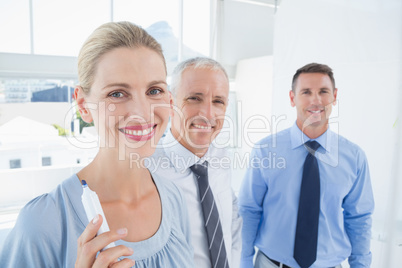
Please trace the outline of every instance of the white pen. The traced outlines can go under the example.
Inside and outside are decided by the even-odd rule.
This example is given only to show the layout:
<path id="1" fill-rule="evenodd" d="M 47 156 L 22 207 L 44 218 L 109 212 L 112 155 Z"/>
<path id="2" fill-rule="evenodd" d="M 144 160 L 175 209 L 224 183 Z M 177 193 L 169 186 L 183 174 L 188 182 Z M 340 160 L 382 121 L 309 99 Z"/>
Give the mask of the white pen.
<path id="1" fill-rule="evenodd" d="M 110 231 L 107 221 L 102 208 L 98 197 L 96 193 L 89 188 L 85 180 L 82 180 L 82 188 L 83 186 L 82 202 L 89 222 L 98 214 L 99 214 L 103 217 L 103 221 L 102 224 L 97 233 L 97 235 Z M 113 241 L 112 243 L 108 244 L 103 250 L 116 246 L 115 245 Z"/>

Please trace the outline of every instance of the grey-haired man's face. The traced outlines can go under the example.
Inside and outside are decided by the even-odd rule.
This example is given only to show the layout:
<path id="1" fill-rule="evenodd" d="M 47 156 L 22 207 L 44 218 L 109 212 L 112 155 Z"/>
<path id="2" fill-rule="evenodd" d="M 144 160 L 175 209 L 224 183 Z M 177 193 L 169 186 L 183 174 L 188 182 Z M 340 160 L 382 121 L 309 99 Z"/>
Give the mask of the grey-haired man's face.
<path id="1" fill-rule="evenodd" d="M 220 70 L 213 70 L 206 68 L 199 68 L 195 69 L 191 67 L 183 71 L 180 82 L 176 91 L 175 104 L 180 112 L 175 112 L 172 121 L 172 132 L 176 139 L 186 148 L 196 154 L 202 154 L 206 152 L 211 142 L 216 138 L 223 126 L 226 109 L 228 104 L 229 84 L 225 74 Z"/>

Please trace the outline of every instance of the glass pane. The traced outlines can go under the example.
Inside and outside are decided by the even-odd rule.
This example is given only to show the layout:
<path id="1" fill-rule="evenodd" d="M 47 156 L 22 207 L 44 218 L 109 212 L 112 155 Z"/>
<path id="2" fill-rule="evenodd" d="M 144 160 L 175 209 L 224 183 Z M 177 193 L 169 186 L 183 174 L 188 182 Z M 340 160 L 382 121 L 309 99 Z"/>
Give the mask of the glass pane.
<path id="1" fill-rule="evenodd" d="M 74 89 L 73 85 L 66 85 L 66 83 L 72 84 L 70 81 L 67 82 L 59 80 L 35 79 L 4 79 L 0 81 L 0 102 L 11 103 L 38 102 L 71 102 L 71 96 Z"/>
<path id="2" fill-rule="evenodd" d="M 79 50 L 86 39 L 95 28 L 106 22 L 110 21 L 110 0 L 88 0 L 84 1 L 78 0 L 61 0 L 57 1 L 51 0 L 33 0 L 34 24 L 34 54 L 70 56 L 78 56 Z"/>
<path id="3" fill-rule="evenodd" d="M 141 26 L 149 32 L 162 46 L 167 65 L 174 65 L 177 63 L 178 55 L 178 44 L 180 16 L 179 11 L 179 1 L 153 0 L 144 1 L 140 0 L 114 0 L 114 21 L 120 21 L 127 20 Z"/>
<path id="4" fill-rule="evenodd" d="M 0 44 L 0 52 L 17 53 L 30 53 L 30 24 L 29 20 L 30 16 L 29 11 L 29 0 L 19 0 L 5 1 L 1 0 L 0 3 L 0 35 L 1 39 Z"/>
<path id="5" fill-rule="evenodd" d="M 4 87 L 4 80 L 0 78 L 0 104 L 4 102 L 5 102 L 5 98 Z"/>
<path id="6" fill-rule="evenodd" d="M 71 109 L 73 100 L 72 95 L 74 90 L 74 86 L 78 81 L 67 80 L 69 81 L 48 79 L 0 79 L 0 138 L 4 135 L 10 135 L 10 130 L 14 131 L 11 126 L 6 132 L 3 125 L 19 116 L 27 118 L 51 125 L 56 124 L 61 126 L 65 126 L 65 119 L 68 114 L 72 113 Z M 26 132 L 24 135 L 30 136 Z"/>
<path id="7" fill-rule="evenodd" d="M 95 157 L 97 150 L 96 142 L 88 147 L 88 141 L 94 141 L 94 130 L 79 117 L 72 96 L 77 81 L 68 80 L 32 79 L 0 79 L 0 88 L 4 88 L 4 97 L 0 107 L 0 170 L 15 168 L 30 169 L 45 166 L 51 166 L 56 168 L 81 164 L 87 164 Z M 77 130 L 89 126 L 83 131 Z"/>
<path id="8" fill-rule="evenodd" d="M 210 1 L 198 1 L 184 0 L 183 9 L 184 18 L 183 19 L 183 35 L 184 51 L 183 59 L 185 59 L 201 55 L 205 56 L 209 56 L 210 36 Z"/>
<path id="9" fill-rule="evenodd" d="M 51 166 L 51 157 L 42 157 L 42 166 Z"/>
<path id="10" fill-rule="evenodd" d="M 121 21 L 125 20 L 130 21 L 139 25 L 144 28 L 148 28 L 153 24 L 160 21 L 166 21 L 172 29 L 174 35 L 178 37 L 179 15 L 179 1 L 175 0 L 171 1 L 161 0 L 150 0 L 146 1 L 140 0 L 114 0 L 114 21 Z"/>
<path id="11" fill-rule="evenodd" d="M 10 169 L 21 168 L 21 160 L 19 159 L 14 159 L 9 161 L 10 163 Z"/>

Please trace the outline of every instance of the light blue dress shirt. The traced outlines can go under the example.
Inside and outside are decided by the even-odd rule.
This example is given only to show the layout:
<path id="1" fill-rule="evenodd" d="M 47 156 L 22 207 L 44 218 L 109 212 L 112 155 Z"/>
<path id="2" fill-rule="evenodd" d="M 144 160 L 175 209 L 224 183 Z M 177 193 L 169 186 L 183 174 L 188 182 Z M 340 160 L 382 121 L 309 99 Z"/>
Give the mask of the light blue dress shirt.
<path id="1" fill-rule="evenodd" d="M 253 268 L 254 245 L 271 258 L 292 267 L 300 267 L 293 257 L 293 252 L 302 174 L 305 157 L 308 152 L 304 143 L 310 140 L 294 123 L 292 127 L 263 139 L 256 144 L 251 155 L 250 164 L 242 184 L 239 194 L 239 208 L 243 221 L 242 238 L 243 242 L 241 262 L 241 268 Z M 320 176 L 320 208 L 318 238 L 317 259 L 311 267 L 332 267 L 338 265 L 349 257 L 350 267 L 370 267 L 371 261 L 370 243 L 371 233 L 371 217 L 374 207 L 374 203 L 368 165 L 364 152 L 356 145 L 328 129 L 325 133 L 315 140 L 321 145 L 315 154 L 318 160 Z"/>
<path id="2" fill-rule="evenodd" d="M 85 228 L 88 222 L 81 200 L 82 190 L 81 183 L 77 176 L 73 176 L 64 181 L 53 191 L 38 197 L 29 202 L 21 211 L 15 226 L 6 239 L 3 250 L 0 254 L 0 267 L 4 268 L 27 267 L 74 267 L 77 255 L 77 240 Z M 191 233 L 184 198 L 178 188 L 172 183 L 153 174 L 154 181 L 159 193 L 162 205 L 162 218 L 160 227 L 152 237 L 140 242 L 128 242 L 121 240 L 115 241 L 116 246 L 123 244 L 134 249 L 134 254 L 128 258 L 136 260 L 135 267 L 166 267 L 173 268 L 180 267 L 187 268 L 194 267 L 193 258 L 193 252 L 191 244 Z"/>

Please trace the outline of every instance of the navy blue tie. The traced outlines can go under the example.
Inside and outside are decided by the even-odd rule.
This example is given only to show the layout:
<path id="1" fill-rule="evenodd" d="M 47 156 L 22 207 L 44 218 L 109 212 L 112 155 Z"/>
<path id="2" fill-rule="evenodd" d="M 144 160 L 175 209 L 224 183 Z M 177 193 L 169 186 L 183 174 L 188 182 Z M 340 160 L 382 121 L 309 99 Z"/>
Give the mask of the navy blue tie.
<path id="1" fill-rule="evenodd" d="M 304 165 L 300 194 L 298 213 L 294 249 L 294 257 L 298 264 L 303 268 L 310 267 L 315 262 L 317 253 L 318 228 L 320 204 L 320 180 L 318 164 L 315 154 L 316 150 L 320 147 L 319 143 L 315 141 L 309 141 L 304 144 L 309 153 L 308 153 L 305 160 Z"/>
<path id="2" fill-rule="evenodd" d="M 208 178 L 208 163 L 206 160 L 203 164 L 196 164 L 190 167 L 194 174 L 196 175 L 197 179 L 201 203 L 208 240 L 208 242 L 211 260 L 211 266 L 214 268 L 229 268 L 226 252 L 223 236 L 222 228 L 219 217 L 219 213 L 217 207 L 215 203 L 213 194 L 210 188 Z"/>

